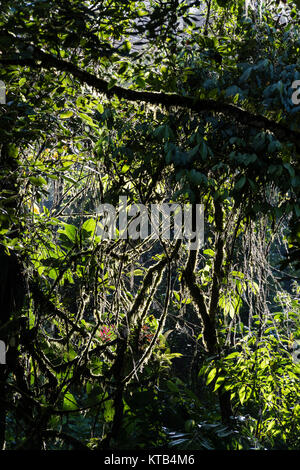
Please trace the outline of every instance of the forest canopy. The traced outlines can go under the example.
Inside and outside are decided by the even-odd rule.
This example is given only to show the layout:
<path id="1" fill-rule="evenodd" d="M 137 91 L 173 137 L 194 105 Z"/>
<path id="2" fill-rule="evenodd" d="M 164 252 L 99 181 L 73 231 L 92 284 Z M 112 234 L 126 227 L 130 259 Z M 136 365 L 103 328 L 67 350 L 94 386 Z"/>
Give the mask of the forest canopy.
<path id="1" fill-rule="evenodd" d="M 205 450 L 300 449 L 299 363 L 300 318 L 300 1 L 164 0 L 135 1 L 5 0 L 1 1 L 0 26 L 0 446 L 2 450 L 71 450 L 144 449 Z M 190 207 L 190 232 L 198 232 L 197 208 L 204 210 L 204 239 L 192 250 L 187 237 L 141 235 L 150 221 L 142 222 L 143 207 Z M 125 196 L 131 236 L 124 236 L 117 222 L 115 237 L 108 237 L 109 229 L 98 209 L 116 207 Z M 176 231 L 176 213 L 169 212 L 169 235 Z"/>

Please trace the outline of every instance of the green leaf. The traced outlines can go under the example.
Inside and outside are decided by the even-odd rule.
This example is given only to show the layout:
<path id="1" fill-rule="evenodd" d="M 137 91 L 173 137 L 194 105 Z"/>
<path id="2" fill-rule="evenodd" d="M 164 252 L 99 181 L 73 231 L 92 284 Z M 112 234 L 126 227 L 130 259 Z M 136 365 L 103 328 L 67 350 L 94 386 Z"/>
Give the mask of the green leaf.
<path id="1" fill-rule="evenodd" d="M 18 154 L 19 154 L 19 150 L 17 146 L 14 144 L 9 144 L 8 147 L 8 153 L 9 157 L 13 158 L 17 158 Z"/>
<path id="2" fill-rule="evenodd" d="M 251 72 L 255 69 L 251 66 L 249 66 L 243 73 L 240 78 L 240 79 L 241 82 L 245 82 L 249 79 Z"/>
<path id="3" fill-rule="evenodd" d="M 82 119 L 83 120 L 91 126 L 95 127 L 95 124 L 92 118 L 88 115 L 84 113 L 78 113 L 78 117 L 79 115 Z"/>
<path id="4" fill-rule="evenodd" d="M 143 78 L 139 76 L 138 76 L 135 81 L 135 82 L 138 86 L 140 88 L 144 88 L 145 86 L 145 82 L 144 78 Z"/>
<path id="5" fill-rule="evenodd" d="M 124 50 L 128 52 L 130 51 L 132 47 L 131 42 L 127 40 L 126 42 L 125 40 L 125 42 L 122 47 L 123 47 Z"/>
<path id="6" fill-rule="evenodd" d="M 215 392 L 218 388 L 220 388 L 223 383 L 225 379 L 225 377 L 221 377 L 223 376 L 219 377 L 218 376 L 217 382 L 216 380 L 215 386 L 213 391 Z"/>
<path id="7" fill-rule="evenodd" d="M 154 130 L 153 135 L 158 138 L 161 139 L 165 138 L 166 140 L 170 139 L 173 140 L 174 138 L 174 134 L 170 126 L 166 125 L 163 125 L 159 126 Z"/>
<path id="8" fill-rule="evenodd" d="M 30 178 L 29 176 L 29 181 L 35 186 L 41 187 L 47 184 L 47 182 L 42 176 L 34 177 L 36 176 L 31 176 Z"/>
<path id="9" fill-rule="evenodd" d="M 69 110 L 70 111 L 66 111 L 62 113 L 61 113 L 59 117 L 62 119 L 67 119 L 71 117 L 72 115 L 73 117 L 73 111 Z"/>
<path id="10" fill-rule="evenodd" d="M 242 176 L 237 182 L 234 187 L 235 190 L 239 190 L 242 189 L 246 182 L 246 177 L 244 176 Z"/>
<path id="11" fill-rule="evenodd" d="M 247 387 L 248 386 L 244 385 L 239 389 L 238 393 L 239 399 L 242 405 L 245 402 L 247 394 Z"/>
<path id="12" fill-rule="evenodd" d="M 123 174 L 127 172 L 130 168 L 130 166 L 126 164 L 124 164 L 121 169 L 121 173 Z"/>
<path id="13" fill-rule="evenodd" d="M 106 400 L 104 403 L 104 418 L 106 422 L 110 422 L 113 421 L 114 416 L 115 412 L 113 404 L 114 403 L 113 400 Z"/>
<path id="14" fill-rule="evenodd" d="M 211 249 L 207 249 L 203 251 L 203 254 L 206 254 L 212 257 L 213 257 L 215 256 L 215 252 Z"/>
<path id="15" fill-rule="evenodd" d="M 96 223 L 95 219 L 91 218 L 89 219 L 83 223 L 81 228 L 87 232 L 92 233 L 92 235 L 95 231 L 96 227 Z"/>
<path id="16" fill-rule="evenodd" d="M 69 224 L 64 224 L 64 229 L 59 229 L 58 232 L 64 235 L 70 240 L 75 243 L 77 230 L 76 226 Z"/>
<path id="17" fill-rule="evenodd" d="M 203 183 L 204 183 L 204 185 L 207 180 L 207 176 L 194 169 L 189 172 L 188 173 L 187 175 L 190 182 L 196 185 L 200 185 Z"/>
<path id="18" fill-rule="evenodd" d="M 179 388 L 178 387 L 173 381 L 169 380 L 166 383 L 167 386 L 170 391 L 176 394 L 180 393 L 179 392 Z"/>
<path id="19" fill-rule="evenodd" d="M 208 150 L 209 150 L 207 145 L 203 140 L 200 145 L 200 150 L 201 156 L 203 160 L 207 160 L 206 159 L 208 155 Z"/>
<path id="20" fill-rule="evenodd" d="M 225 357 L 225 360 L 232 359 L 237 357 L 241 354 L 238 352 L 234 352 Z"/>
<path id="21" fill-rule="evenodd" d="M 116 84 L 117 83 L 117 79 L 113 78 L 109 81 L 109 82 L 107 86 L 108 90 L 112 89 Z"/>
<path id="22" fill-rule="evenodd" d="M 241 279 L 245 279 L 243 278 L 245 277 L 243 273 L 238 271 L 233 271 L 232 270 L 231 275 L 237 277 Z"/>
<path id="23" fill-rule="evenodd" d="M 144 271 L 140 269 L 136 269 L 133 271 L 133 275 L 136 276 L 142 276 L 144 275 Z"/>
<path id="24" fill-rule="evenodd" d="M 175 291 L 173 293 L 177 301 L 180 302 L 180 296 L 179 292 Z"/>
<path id="25" fill-rule="evenodd" d="M 283 166 L 287 169 L 289 173 L 291 178 L 294 178 L 295 176 L 295 171 L 293 167 L 288 163 L 283 163 Z"/>
<path id="26" fill-rule="evenodd" d="M 67 392 L 64 396 L 63 406 L 63 410 L 70 411 L 79 409 L 78 408 L 78 406 L 74 397 L 68 390 Z"/>
<path id="27" fill-rule="evenodd" d="M 212 382 L 215 377 L 217 373 L 217 369 L 215 368 L 213 368 L 209 373 L 207 377 L 206 384 L 207 385 Z"/>

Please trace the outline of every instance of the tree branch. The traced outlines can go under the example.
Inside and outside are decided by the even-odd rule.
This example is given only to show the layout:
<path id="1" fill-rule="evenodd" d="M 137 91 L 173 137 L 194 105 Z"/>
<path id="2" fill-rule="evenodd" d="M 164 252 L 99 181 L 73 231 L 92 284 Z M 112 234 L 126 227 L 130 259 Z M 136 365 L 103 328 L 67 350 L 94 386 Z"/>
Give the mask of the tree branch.
<path id="1" fill-rule="evenodd" d="M 7 66 L 14 65 L 26 66 L 49 69 L 53 67 L 58 70 L 68 72 L 83 83 L 95 88 L 98 92 L 103 93 L 109 98 L 115 95 L 119 98 L 135 102 L 144 102 L 156 105 L 162 105 L 168 108 L 174 106 L 189 109 L 197 113 L 206 112 L 220 113 L 230 118 L 236 119 L 239 123 L 247 126 L 251 126 L 259 130 L 263 129 L 268 130 L 274 133 L 278 139 L 292 142 L 300 154 L 300 132 L 294 131 L 290 129 L 282 124 L 275 122 L 261 115 L 257 115 L 231 104 L 209 99 L 198 99 L 194 97 L 184 96 L 174 93 L 140 91 L 124 88 L 116 85 L 109 89 L 108 82 L 84 70 L 72 63 L 58 58 L 51 54 L 43 51 L 39 48 L 28 44 L 28 48 L 32 51 L 32 56 L 28 58 L 0 58 L 0 64 Z"/>
<path id="2" fill-rule="evenodd" d="M 196 267 L 197 256 L 198 252 L 197 250 L 190 250 L 186 266 L 183 272 L 183 278 L 186 285 L 192 298 L 193 304 L 195 306 L 197 313 L 199 317 L 202 321 L 203 327 L 203 336 L 205 345 L 208 353 L 211 354 L 215 354 L 217 351 L 217 338 L 215 329 L 215 325 L 212 323 L 207 306 L 206 305 L 204 296 L 201 290 L 196 281 L 195 273 Z"/>
<path id="3" fill-rule="evenodd" d="M 214 201 L 215 213 L 216 237 L 215 250 L 216 254 L 215 254 L 213 271 L 211 293 L 210 297 L 209 314 L 212 323 L 215 324 L 216 310 L 217 312 L 220 295 L 221 284 L 223 273 L 222 267 L 224 256 L 224 237 L 223 216 L 222 207 L 218 201 Z"/>

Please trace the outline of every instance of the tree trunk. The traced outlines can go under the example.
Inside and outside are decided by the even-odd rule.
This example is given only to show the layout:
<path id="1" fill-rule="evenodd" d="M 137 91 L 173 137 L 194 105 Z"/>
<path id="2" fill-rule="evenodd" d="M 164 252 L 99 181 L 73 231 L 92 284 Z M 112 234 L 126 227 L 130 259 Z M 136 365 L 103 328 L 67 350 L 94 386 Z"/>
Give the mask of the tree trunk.
<path id="1" fill-rule="evenodd" d="M 23 307 L 26 291 L 26 285 L 22 271 L 21 263 L 16 255 L 13 251 L 7 252 L 1 244 L 0 247 L 0 334 L 5 336 L 0 338 L 9 348 L 7 355 L 6 365 L 0 365 L 0 449 L 5 448 L 6 416 L 6 408 L 5 404 L 7 391 L 6 382 L 8 373 L 14 369 L 14 362 L 11 358 L 15 356 L 17 344 L 8 345 L 12 339 L 15 344 L 18 333 L 18 323 L 13 322 L 11 328 L 7 327 L 3 328 L 12 318 L 12 315 L 17 313 Z M 17 164 L 14 158 L 10 156 L 7 144 L 3 144 L 1 149 L 0 158 L 1 168 L 3 172 L 0 179 L 0 192 L 14 196 L 18 194 L 18 189 L 14 177 L 14 170 L 16 170 Z M 2 223 L 2 228 L 11 228 L 10 215 L 15 215 L 18 202 L 18 198 L 10 198 L 9 203 L 4 206 L 9 216 Z M 14 237 L 17 236 L 15 231 Z"/>

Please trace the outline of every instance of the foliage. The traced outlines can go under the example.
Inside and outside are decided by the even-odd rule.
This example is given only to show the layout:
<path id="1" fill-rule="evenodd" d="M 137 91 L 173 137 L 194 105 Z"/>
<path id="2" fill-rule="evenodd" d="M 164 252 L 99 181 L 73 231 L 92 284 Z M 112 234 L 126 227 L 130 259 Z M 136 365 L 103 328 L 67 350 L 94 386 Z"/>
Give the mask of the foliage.
<path id="1" fill-rule="evenodd" d="M 293 84 L 299 80 L 299 2 L 286 2 L 285 15 L 278 12 L 277 2 L 260 2 L 260 9 L 246 8 L 243 1 L 186 2 L 175 0 L 81 2 L 77 0 L 39 0 L 31 1 L 3 1 L 0 17 L 0 78 L 6 86 L 6 104 L 0 104 L 1 161 L 0 186 L 0 257 L 1 261 L 0 336 L 8 346 L 6 366 L 0 365 L 0 435 L 1 449 L 137 449 L 154 448 L 207 449 L 299 448 L 299 366 L 295 351 L 299 340 L 299 169 L 299 106 L 293 102 Z M 125 239 L 118 224 L 115 239 L 106 238 L 99 204 L 117 205 L 124 194 L 131 214 L 136 204 L 185 203 L 205 205 L 205 247 L 189 251 L 186 241 L 138 237 L 142 229 L 136 222 L 134 240 Z M 179 378 L 179 364 L 184 364 L 185 382 Z M 179 331 L 185 344 L 176 339 Z"/>

